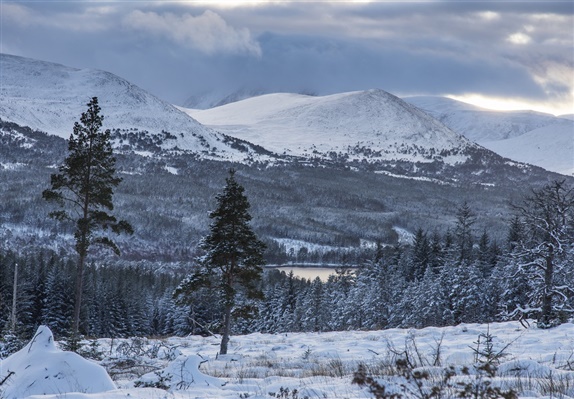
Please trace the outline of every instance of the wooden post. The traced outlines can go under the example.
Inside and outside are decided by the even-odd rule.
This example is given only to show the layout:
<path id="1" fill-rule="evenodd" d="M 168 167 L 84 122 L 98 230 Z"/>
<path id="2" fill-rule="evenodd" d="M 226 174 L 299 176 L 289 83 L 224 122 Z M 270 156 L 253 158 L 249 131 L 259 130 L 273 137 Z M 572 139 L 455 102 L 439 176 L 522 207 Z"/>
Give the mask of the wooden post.
<path id="1" fill-rule="evenodd" d="M 18 274 L 18 264 L 16 261 L 15 266 L 14 272 L 13 291 L 12 305 L 11 324 L 11 329 L 12 333 L 15 333 L 16 329 L 16 324 L 17 300 L 17 296 Z"/>

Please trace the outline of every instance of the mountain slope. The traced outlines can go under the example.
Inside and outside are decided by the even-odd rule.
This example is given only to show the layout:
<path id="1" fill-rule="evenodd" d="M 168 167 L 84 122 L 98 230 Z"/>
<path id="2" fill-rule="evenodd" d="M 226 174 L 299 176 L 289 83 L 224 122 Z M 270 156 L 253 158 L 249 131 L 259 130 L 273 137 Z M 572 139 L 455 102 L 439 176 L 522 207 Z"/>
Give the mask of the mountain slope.
<path id="1" fill-rule="evenodd" d="M 270 94 L 248 99 L 207 110 L 186 110 L 190 115 L 204 124 L 225 133 L 263 146 L 274 152 L 301 157 L 331 159 L 335 157 L 349 161 L 392 161 L 429 162 L 438 161 L 450 164 L 460 163 L 468 159 L 467 150 L 478 148 L 475 144 L 455 133 L 419 109 L 382 90 L 370 90 L 317 97 L 292 94 Z"/>
<path id="2" fill-rule="evenodd" d="M 518 161 L 530 163 L 554 172 L 570 175 L 574 174 L 574 154 L 572 150 L 574 131 L 574 125 L 572 121 L 564 117 L 557 117 L 547 114 L 531 111 L 494 111 L 485 109 L 444 97 L 421 96 L 404 98 L 406 101 L 427 112 L 453 130 L 503 156 Z"/>
<path id="3" fill-rule="evenodd" d="M 241 151 L 230 146 L 232 139 L 205 127 L 174 107 L 121 78 L 108 72 L 88 69 L 76 69 L 52 63 L 3 54 L 0 54 L 0 68 L 2 72 L 2 84 L 0 88 L 0 119 L 66 138 L 70 136 L 74 123 L 86 109 L 86 105 L 92 96 L 98 97 L 104 119 L 104 127 L 124 133 L 124 138 L 118 138 L 124 147 L 141 150 L 144 142 L 150 143 L 157 149 L 178 149 L 200 153 L 206 157 L 226 159 L 244 159 L 249 151 Z M 133 133 L 128 138 L 128 132 Z"/>
<path id="4" fill-rule="evenodd" d="M 574 120 L 568 125 L 554 125 L 538 128 L 516 137 L 505 140 L 500 140 L 483 143 L 485 147 L 503 156 L 531 164 L 543 166 L 545 169 L 557 172 L 566 175 L 574 176 Z"/>
<path id="5" fill-rule="evenodd" d="M 488 142 L 516 137 L 532 130 L 551 125 L 566 125 L 568 121 L 549 114 L 531 111 L 495 111 L 482 108 L 444 97 L 422 96 L 404 98 L 405 101 L 427 112 L 453 130 L 478 143 Z"/>

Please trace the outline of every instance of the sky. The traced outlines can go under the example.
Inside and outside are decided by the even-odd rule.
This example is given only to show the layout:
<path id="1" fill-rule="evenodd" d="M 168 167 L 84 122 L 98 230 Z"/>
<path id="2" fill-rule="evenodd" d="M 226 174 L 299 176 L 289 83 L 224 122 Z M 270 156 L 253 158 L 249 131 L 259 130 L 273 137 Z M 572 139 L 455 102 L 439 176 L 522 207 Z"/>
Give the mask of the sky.
<path id="1" fill-rule="evenodd" d="M 244 1 L 240 0 L 170 1 L 104 1 L 38 0 L 20 1 L 0 0 L 0 52 L 64 64 L 72 67 L 101 69 L 117 74 L 169 102 L 180 105 L 217 100 L 234 93 L 293 92 L 322 95 L 340 92 L 378 88 L 402 97 L 416 95 L 441 95 L 496 109 L 530 109 L 557 114 L 574 114 L 574 1 L 476 1 L 458 0 L 436 1 Z"/>

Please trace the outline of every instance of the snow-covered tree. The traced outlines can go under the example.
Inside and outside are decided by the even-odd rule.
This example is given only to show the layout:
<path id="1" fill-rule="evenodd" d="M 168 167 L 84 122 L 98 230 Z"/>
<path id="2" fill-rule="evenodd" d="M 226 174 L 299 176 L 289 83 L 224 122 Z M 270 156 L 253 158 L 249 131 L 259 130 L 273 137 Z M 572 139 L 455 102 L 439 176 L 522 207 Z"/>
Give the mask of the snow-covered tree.
<path id="1" fill-rule="evenodd" d="M 223 192 L 216 197 L 217 207 L 209 216 L 213 221 L 210 227 L 210 233 L 203 239 L 202 246 L 206 253 L 199 261 L 199 266 L 196 272 L 184 280 L 176 292 L 178 296 L 202 287 L 211 287 L 219 292 L 224 310 L 223 314 L 222 337 L 220 348 L 220 354 L 227 354 L 229 337 L 231 332 L 232 312 L 238 303 L 239 296 L 242 292 L 249 299 L 260 298 L 262 294 L 259 285 L 261 278 L 265 245 L 256 236 L 249 224 L 251 217 L 249 213 L 250 204 L 244 193 L 244 188 L 235 180 L 235 171 L 230 169 Z"/>
<path id="2" fill-rule="evenodd" d="M 304 313 L 302 319 L 303 330 L 317 332 L 326 330 L 328 318 L 327 314 L 329 311 L 325 305 L 326 300 L 324 290 L 324 285 L 318 276 L 316 277 L 311 284 L 304 300 L 303 301 L 303 307 Z"/>
<path id="3" fill-rule="evenodd" d="M 459 262 L 467 261 L 472 259 L 473 239 L 473 226 L 476 222 L 476 216 L 467 202 L 465 201 L 457 210 L 456 219 L 457 217 L 455 228 L 455 246 Z"/>
<path id="4" fill-rule="evenodd" d="M 42 323 L 48 326 L 56 336 L 62 336 L 70 330 L 70 321 L 72 317 L 73 309 L 72 291 L 68 288 L 73 286 L 71 278 L 60 265 L 54 265 L 48 273 L 45 285 L 45 302 L 42 317 Z"/>
<path id="5" fill-rule="evenodd" d="M 550 327 L 564 321 L 567 315 L 574 313 L 572 301 L 574 294 L 574 188 L 568 187 L 564 181 L 555 181 L 540 189 L 535 190 L 520 203 L 513 205 L 518 217 L 524 228 L 524 233 L 513 253 L 516 272 L 525 275 L 529 285 L 528 301 L 515 309 L 514 314 L 534 315 L 540 327 Z"/>
<path id="6" fill-rule="evenodd" d="M 422 228 L 418 228 L 415 233 L 410 260 L 407 264 L 408 268 L 406 275 L 407 280 L 410 281 L 417 279 L 422 279 L 429 264 L 431 259 L 431 248 L 427 234 Z"/>

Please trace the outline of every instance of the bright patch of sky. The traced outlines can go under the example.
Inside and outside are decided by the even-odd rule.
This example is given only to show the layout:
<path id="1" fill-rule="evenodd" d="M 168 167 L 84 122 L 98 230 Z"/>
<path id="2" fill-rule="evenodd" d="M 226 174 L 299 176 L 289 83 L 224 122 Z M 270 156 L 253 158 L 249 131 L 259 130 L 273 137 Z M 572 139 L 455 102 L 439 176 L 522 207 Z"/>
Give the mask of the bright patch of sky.
<path id="1" fill-rule="evenodd" d="M 65 1 L 27 2 L 6 0 L 1 2 L 0 52 L 65 64 L 74 67 L 104 69 L 125 78 L 165 100 L 183 106 L 189 98 L 219 93 L 223 96 L 242 90 L 249 92 L 301 92 L 325 95 L 339 92 L 379 88 L 397 95 L 449 95 L 469 101 L 474 98 L 489 99 L 492 108 L 507 109 L 513 104 L 555 114 L 574 113 L 574 3 L 561 1 L 534 2 L 454 1 L 405 2 L 273 1 L 200 0 L 183 2 L 113 1 Z"/>

